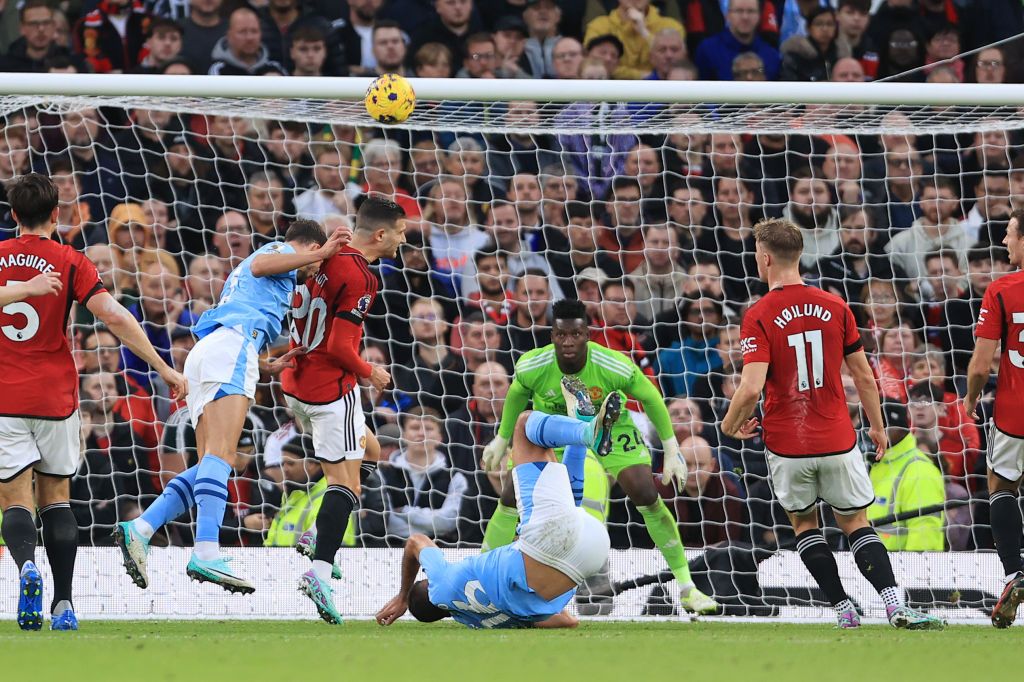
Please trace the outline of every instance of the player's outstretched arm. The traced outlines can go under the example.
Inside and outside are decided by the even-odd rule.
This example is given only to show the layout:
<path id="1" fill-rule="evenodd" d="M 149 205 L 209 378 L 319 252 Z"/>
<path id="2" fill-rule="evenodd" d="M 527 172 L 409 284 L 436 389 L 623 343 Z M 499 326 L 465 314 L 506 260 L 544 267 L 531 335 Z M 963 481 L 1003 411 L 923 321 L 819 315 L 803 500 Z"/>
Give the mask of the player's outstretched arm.
<path id="1" fill-rule="evenodd" d="M 722 430 L 727 436 L 743 440 L 751 438 L 756 434 L 758 426 L 757 419 L 751 417 L 765 385 L 769 362 L 744 362 L 740 384 L 736 390 L 722 424 Z"/>
<path id="2" fill-rule="evenodd" d="M 881 410 L 880 398 L 874 372 L 871 367 L 863 350 L 859 350 L 846 356 L 845 361 L 853 379 L 864 411 L 869 423 L 869 436 L 876 446 L 876 461 L 880 461 L 889 446 Z"/>
<path id="3" fill-rule="evenodd" d="M 183 375 L 169 367 L 152 345 L 138 321 L 106 291 L 92 296 L 86 304 L 87 309 L 98 319 L 130 350 L 155 370 L 171 390 L 173 397 L 178 398 L 184 397 L 187 392 L 187 383 Z"/>
<path id="4" fill-rule="evenodd" d="M 343 246 L 351 241 L 352 233 L 351 229 L 347 227 L 338 227 L 328 238 L 327 242 L 321 246 L 316 246 L 310 250 L 303 253 L 264 253 L 254 257 L 249 267 L 254 277 L 264 277 L 287 273 L 311 264 L 321 262 L 336 254 Z"/>
<path id="5" fill-rule="evenodd" d="M 374 617 L 379 625 L 386 626 L 392 624 L 408 610 L 409 595 L 420 567 L 419 556 L 421 551 L 427 547 L 436 547 L 435 543 L 426 536 L 421 534 L 412 534 L 406 542 L 402 560 L 401 579 L 399 593 L 383 606 Z"/>
<path id="6" fill-rule="evenodd" d="M 665 401 L 656 385 L 637 367 L 636 367 L 626 392 L 640 402 L 654 426 L 662 444 L 663 456 L 662 480 L 680 492 L 685 485 L 688 472 L 685 460 L 680 453 L 679 447 Z"/>
<path id="7" fill-rule="evenodd" d="M 59 293 L 63 285 L 60 278 L 60 273 L 54 272 L 38 274 L 28 281 L 4 286 L 0 286 L 0 307 L 32 297 Z"/>
<path id="8" fill-rule="evenodd" d="M 990 376 L 992 363 L 999 348 L 999 341 L 977 336 L 975 348 L 967 370 L 967 391 L 963 402 L 966 413 L 976 420 L 979 419 L 976 408 L 979 397 Z"/>

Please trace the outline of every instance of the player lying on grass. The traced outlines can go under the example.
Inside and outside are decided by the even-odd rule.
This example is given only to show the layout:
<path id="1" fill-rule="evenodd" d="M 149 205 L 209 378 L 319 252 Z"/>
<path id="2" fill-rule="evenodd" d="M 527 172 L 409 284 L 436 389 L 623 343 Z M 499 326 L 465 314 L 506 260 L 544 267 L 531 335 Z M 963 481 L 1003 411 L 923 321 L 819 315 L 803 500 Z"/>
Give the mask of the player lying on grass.
<path id="1" fill-rule="evenodd" d="M 566 378 L 561 389 L 578 418 L 523 411 L 516 420 L 512 452 L 514 485 L 520 520 L 517 542 L 450 564 L 429 537 L 417 534 L 408 539 L 403 556 L 400 592 L 376 614 L 378 624 L 391 625 L 408 610 L 418 621 L 433 622 L 450 616 L 458 622 L 473 628 L 574 627 L 577 621 L 563 611 L 582 582 L 603 567 L 611 546 L 605 527 L 582 509 L 584 463 L 588 446 L 598 450 L 611 439 L 611 430 L 621 413 L 621 395 L 611 392 L 596 414 L 583 383 Z M 556 462 L 553 447 L 565 447 L 561 463 Z M 427 579 L 414 583 L 421 565 Z"/>
<path id="2" fill-rule="evenodd" d="M 735 439 L 753 438 L 759 426 L 752 414 L 764 389 L 762 430 L 774 492 L 795 530 L 798 555 L 836 610 L 838 628 L 858 628 L 860 617 L 843 587 L 835 558 L 819 527 L 818 501 L 823 500 L 833 508 L 838 527 L 847 535 L 857 567 L 883 599 L 889 621 L 895 627 L 913 629 L 942 629 L 943 621 L 907 607 L 894 576 L 888 552 L 868 520 L 866 510 L 874 503 L 875 495 L 851 421 L 842 384 L 841 367 L 845 363 L 852 376 L 870 426 L 869 433 L 880 456 L 889 448 L 875 378 L 865 355 L 853 313 L 842 298 L 804 284 L 798 267 L 804 246 L 801 230 L 789 221 L 778 219 L 759 222 L 754 228 L 755 252 L 759 274 L 771 291 L 745 312 L 741 326 L 743 363 L 741 379 L 722 424 L 722 432 Z"/>
<path id="3" fill-rule="evenodd" d="M 664 400 L 657 388 L 641 370 L 623 354 L 590 341 L 586 309 L 581 301 L 562 300 L 553 305 L 552 344 L 526 353 L 517 363 L 514 379 L 505 401 L 497 437 L 483 450 L 483 465 L 487 471 L 503 471 L 508 440 L 520 414 L 531 400 L 534 409 L 547 414 L 565 415 L 567 407 L 560 390 L 562 375 L 577 377 L 594 397 L 602 397 L 620 391 L 638 400 L 656 428 L 664 448 L 663 478 L 679 490 L 685 483 L 687 474 Z M 689 612 L 713 613 L 719 608 L 715 601 L 698 590 L 693 583 L 676 521 L 657 491 L 653 478 L 650 453 L 640 432 L 627 411 L 623 410 L 604 449 L 596 453 L 605 471 L 619 483 L 640 512 L 651 537 L 658 547 L 679 584 L 681 605 Z M 487 551 L 509 543 L 514 539 L 517 517 L 512 487 L 506 483 L 499 504 L 486 529 L 484 546 Z"/>
<path id="4" fill-rule="evenodd" d="M 289 227 L 284 241 L 264 245 L 236 267 L 228 277 L 218 305 L 202 314 L 193 331 L 200 339 L 187 357 L 183 371 L 190 385 L 188 404 L 201 461 L 171 481 L 160 496 L 137 520 L 116 524 L 113 535 L 122 555 L 126 571 L 139 587 L 148 587 L 146 561 L 151 537 L 158 529 L 194 505 L 198 507 L 195 549 L 185 572 L 195 580 L 215 583 L 232 592 L 252 593 L 255 587 L 235 574 L 220 552 L 218 540 L 228 498 L 228 481 L 235 464 L 236 447 L 247 412 L 253 403 L 259 371 L 259 355 L 279 334 L 296 285 L 296 275 L 304 279 L 316 273 L 322 262 L 337 253 L 351 238 L 351 229 L 339 228 L 329 237 L 315 221 L 298 220 Z M 263 365 L 270 374 L 281 373 L 297 350 L 293 350 L 281 358 Z"/>

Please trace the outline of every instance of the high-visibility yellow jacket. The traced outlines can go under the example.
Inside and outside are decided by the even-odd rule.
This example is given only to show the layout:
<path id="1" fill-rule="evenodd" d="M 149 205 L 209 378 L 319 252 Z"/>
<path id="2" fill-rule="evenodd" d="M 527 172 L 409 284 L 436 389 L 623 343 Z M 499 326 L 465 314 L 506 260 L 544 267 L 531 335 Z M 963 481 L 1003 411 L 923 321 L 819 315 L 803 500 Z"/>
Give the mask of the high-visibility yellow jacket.
<path id="1" fill-rule="evenodd" d="M 676 29 L 684 39 L 686 34 L 683 25 L 676 20 L 669 17 L 662 16 L 657 8 L 652 6 L 648 8 L 645 24 L 648 32 L 647 38 L 641 34 L 632 22 L 622 17 L 618 10 L 614 10 L 607 14 L 593 19 L 587 26 L 584 39 L 584 45 L 597 36 L 608 34 L 615 35 L 623 44 L 625 52 L 620 60 L 619 65 L 612 77 L 620 79 L 641 79 L 650 74 L 653 68 L 650 62 L 650 42 L 659 31 L 665 29 Z"/>
<path id="2" fill-rule="evenodd" d="M 887 450 L 882 460 L 871 466 L 870 475 L 875 495 L 875 502 L 868 510 L 868 517 L 871 521 L 893 514 L 911 511 L 943 503 L 945 499 L 944 482 L 939 468 L 917 446 L 916 437 L 909 435 Z M 943 551 L 945 547 L 944 516 L 941 511 L 929 515 L 875 527 L 883 543 L 891 551 Z"/>

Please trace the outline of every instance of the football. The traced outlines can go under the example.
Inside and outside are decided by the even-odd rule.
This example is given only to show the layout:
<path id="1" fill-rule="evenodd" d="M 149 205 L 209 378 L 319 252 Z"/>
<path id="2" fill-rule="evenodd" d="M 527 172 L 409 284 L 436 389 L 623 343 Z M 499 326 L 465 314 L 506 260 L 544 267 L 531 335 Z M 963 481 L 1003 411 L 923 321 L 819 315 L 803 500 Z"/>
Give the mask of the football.
<path id="1" fill-rule="evenodd" d="M 382 124 L 395 124 L 405 122 L 413 112 L 415 107 L 416 99 L 415 93 L 409 81 L 399 74 L 384 74 L 375 79 L 368 88 L 364 101 L 366 109 L 370 116 Z"/>

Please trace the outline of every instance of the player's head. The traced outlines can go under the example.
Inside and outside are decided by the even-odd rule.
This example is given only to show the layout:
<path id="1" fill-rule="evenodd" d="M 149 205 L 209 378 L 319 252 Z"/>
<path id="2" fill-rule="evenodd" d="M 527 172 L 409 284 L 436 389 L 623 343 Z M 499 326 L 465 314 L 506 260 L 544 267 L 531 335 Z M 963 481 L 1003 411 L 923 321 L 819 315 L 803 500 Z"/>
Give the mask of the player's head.
<path id="1" fill-rule="evenodd" d="M 326 231 L 318 222 L 311 220 L 295 220 L 289 227 L 285 235 L 285 241 L 291 245 L 297 253 L 304 253 L 317 250 L 326 243 L 327 237 Z M 320 263 L 316 262 L 305 266 L 298 270 L 298 280 L 301 282 L 315 275 L 320 267 Z"/>
<path id="2" fill-rule="evenodd" d="M 383 257 L 392 258 L 396 257 L 398 248 L 406 241 L 405 232 L 406 232 L 405 213 L 404 209 L 392 200 L 378 194 L 371 194 L 363 200 L 357 211 L 355 231 L 361 243 L 368 245 L 369 253 L 363 252 L 372 260 Z"/>
<path id="3" fill-rule="evenodd" d="M 800 258 L 803 251 L 803 237 L 799 228 L 793 222 L 783 219 L 767 219 L 756 224 L 753 231 L 756 243 L 756 256 L 759 276 L 767 282 L 769 273 L 777 275 L 785 272 L 798 271 Z"/>
<path id="4" fill-rule="evenodd" d="M 414 584 L 409 593 L 408 598 L 408 607 L 410 615 L 419 621 L 429 623 L 441 620 L 451 615 L 447 610 L 442 609 L 430 602 L 428 595 L 428 580 L 420 580 Z"/>
<path id="5" fill-rule="evenodd" d="M 1024 267 L 1024 227 L 1024 209 L 1018 208 L 1011 212 L 1004 239 L 1002 243 L 1007 247 L 1010 264 L 1015 267 L 1019 268 Z"/>
<path id="6" fill-rule="evenodd" d="M 583 301 L 564 299 L 554 303 L 553 310 L 552 341 L 555 347 L 556 356 L 560 366 L 564 368 L 578 367 L 586 361 L 587 345 L 589 338 L 589 325 L 586 307 Z"/>
<path id="7" fill-rule="evenodd" d="M 58 201 L 58 191 L 51 178 L 37 173 L 29 173 L 13 179 L 7 186 L 7 197 L 12 210 L 12 216 L 22 229 L 33 230 L 44 228 L 51 230 L 56 221 Z"/>

